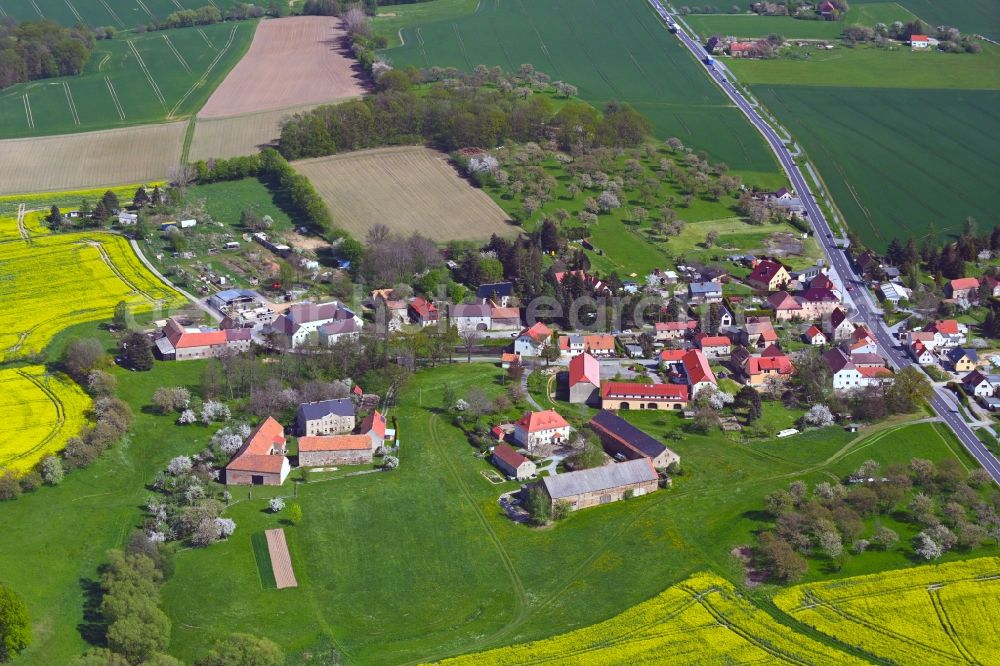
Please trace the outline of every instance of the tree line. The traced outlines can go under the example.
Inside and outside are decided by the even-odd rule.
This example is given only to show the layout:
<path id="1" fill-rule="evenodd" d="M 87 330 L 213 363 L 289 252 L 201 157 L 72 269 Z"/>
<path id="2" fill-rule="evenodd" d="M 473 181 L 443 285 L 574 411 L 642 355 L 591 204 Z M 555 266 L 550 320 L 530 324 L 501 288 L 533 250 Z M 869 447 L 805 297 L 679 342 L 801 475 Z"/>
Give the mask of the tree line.
<path id="1" fill-rule="evenodd" d="M 7 21 L 0 22 L 0 89 L 19 83 L 48 78 L 80 74 L 89 59 L 97 39 L 94 32 L 83 26 L 65 28 L 51 21 L 43 20 L 13 24 Z"/>
<path id="2" fill-rule="evenodd" d="M 650 131 L 649 121 L 626 104 L 610 103 L 602 114 L 588 104 L 570 101 L 556 112 L 549 97 L 538 93 L 550 90 L 549 77 L 530 69 L 511 78 L 483 67 L 470 74 L 449 70 L 395 70 L 380 77 L 377 91 L 364 99 L 326 106 L 295 115 L 282 125 L 279 151 L 289 160 L 390 145 L 428 143 L 446 152 L 469 146 L 496 147 L 509 140 L 520 142 L 544 140 L 555 133 L 565 149 L 580 141 L 596 146 L 625 147 L 640 144 Z M 415 86 L 425 86 L 418 93 Z"/>

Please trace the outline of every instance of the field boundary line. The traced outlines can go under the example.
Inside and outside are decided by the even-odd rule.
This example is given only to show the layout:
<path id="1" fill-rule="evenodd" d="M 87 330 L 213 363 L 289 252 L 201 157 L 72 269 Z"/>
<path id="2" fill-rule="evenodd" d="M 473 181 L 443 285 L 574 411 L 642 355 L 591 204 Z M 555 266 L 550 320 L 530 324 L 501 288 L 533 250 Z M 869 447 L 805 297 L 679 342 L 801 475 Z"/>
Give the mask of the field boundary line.
<path id="1" fill-rule="evenodd" d="M 43 19 L 47 18 L 45 16 L 39 7 L 36 3 L 35 0 L 28 0 L 30 1 L 30 3 L 37 13 L 37 14 Z"/>
<path id="2" fill-rule="evenodd" d="M 25 110 L 26 118 L 29 128 L 35 128 L 34 120 L 33 119 L 33 115 L 27 93 L 23 93 L 22 97 Z"/>
<path id="3" fill-rule="evenodd" d="M 151 12 L 146 4 L 141 0 L 136 0 L 137 3 L 144 12 L 151 18 L 156 18 L 156 16 Z"/>
<path id="4" fill-rule="evenodd" d="M 64 2 L 71 12 L 81 24 L 85 24 L 84 20 L 75 7 L 71 4 L 70 0 L 64 0 Z"/>
<path id="5" fill-rule="evenodd" d="M 32 241 L 29 233 L 24 225 L 24 218 L 27 212 L 25 204 L 21 203 L 18 208 L 16 222 L 20 236 L 22 237 L 27 244 L 31 245 Z"/>
<path id="6" fill-rule="evenodd" d="M 430 62 L 424 47 L 424 42 L 419 26 L 415 30 L 416 35 L 419 49 L 427 66 L 430 67 Z"/>
<path id="7" fill-rule="evenodd" d="M 179 10 L 184 11 L 187 9 L 177 0 L 172 0 L 172 2 Z"/>
<path id="8" fill-rule="evenodd" d="M 64 81 L 62 84 L 66 97 L 69 108 L 75 124 L 79 126 L 81 123 L 77 111 L 74 99 L 68 83 Z"/>
<path id="9" fill-rule="evenodd" d="M 6 457 L 2 461 L 5 465 L 31 455 L 48 444 L 59 435 L 66 421 L 65 408 L 58 396 L 47 386 L 37 378 L 20 369 L 16 373 L 33 384 L 51 401 L 56 411 L 56 421 L 54 426 L 42 440 L 31 448 Z"/>
<path id="10" fill-rule="evenodd" d="M 239 24 L 234 25 L 227 42 L 208 66 L 202 75 L 188 90 L 171 109 L 167 115 L 168 120 L 173 118 L 178 109 L 197 88 L 203 85 L 211 71 L 232 45 Z"/>
<path id="11" fill-rule="evenodd" d="M 4 7 L 0 6 L 0 18 L 6 17 L 8 15 L 7 14 L 3 8 Z"/>
<path id="12" fill-rule="evenodd" d="M 523 0 L 517 0 L 522 14 L 534 33 L 538 41 L 542 51 L 546 58 L 552 66 L 556 74 L 562 74 L 554 61 L 544 41 L 533 20 L 525 7 Z"/>
<path id="13" fill-rule="evenodd" d="M 109 77 L 105 76 L 105 80 L 109 93 L 122 121 L 126 121 L 126 115 L 111 81 Z"/>
<path id="14" fill-rule="evenodd" d="M 76 244 L 89 246 L 98 250 L 102 260 L 123 283 L 132 289 L 134 293 L 144 298 L 154 305 L 158 304 L 158 300 L 139 287 L 128 278 L 124 274 L 114 263 L 106 249 L 101 241 L 91 240 L 82 240 L 76 242 Z"/>
<path id="15" fill-rule="evenodd" d="M 103 71 L 104 66 L 106 65 L 111 58 L 111 54 L 105 54 L 104 58 L 99 62 L 98 67 L 98 71 Z"/>
<path id="16" fill-rule="evenodd" d="M 927 590 L 930 600 L 938 619 L 939 623 L 949 639 L 961 655 L 968 663 L 979 665 L 980 663 L 969 649 L 963 643 L 961 637 L 954 627 L 949 617 L 943 601 L 940 596 L 940 587 L 935 586 Z"/>
<path id="17" fill-rule="evenodd" d="M 459 45 L 462 55 L 471 71 L 473 66 L 464 44 L 464 40 L 462 39 L 460 30 L 456 22 L 452 24 L 453 32 Z"/>
<path id="18" fill-rule="evenodd" d="M 119 25 L 123 30 L 126 27 L 124 23 L 121 19 L 108 3 L 104 0 L 100 0 L 101 5 L 104 7 Z"/>
<path id="19" fill-rule="evenodd" d="M 161 35 L 168 47 L 178 60 L 181 64 L 184 69 L 189 73 L 191 73 L 191 69 L 186 61 L 172 43 L 167 35 L 161 33 Z"/>
<path id="20" fill-rule="evenodd" d="M 202 28 L 199 28 L 197 31 L 199 34 L 210 48 L 215 49 L 216 48 Z"/>
<path id="21" fill-rule="evenodd" d="M 146 77 L 152 88 L 154 93 L 165 108 L 165 100 L 154 78 L 148 68 L 137 48 L 131 40 L 125 40 L 133 53 L 136 57 L 139 65 Z"/>

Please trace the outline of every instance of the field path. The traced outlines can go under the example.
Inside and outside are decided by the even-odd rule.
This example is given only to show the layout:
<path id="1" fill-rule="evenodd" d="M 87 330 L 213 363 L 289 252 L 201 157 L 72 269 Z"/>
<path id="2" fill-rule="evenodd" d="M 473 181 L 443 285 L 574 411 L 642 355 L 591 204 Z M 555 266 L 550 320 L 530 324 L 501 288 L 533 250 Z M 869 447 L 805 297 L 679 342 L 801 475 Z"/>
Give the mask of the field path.
<path id="1" fill-rule="evenodd" d="M 52 403 L 56 412 L 56 421 L 48 434 L 33 447 L 19 451 L 0 460 L 0 467 L 10 466 L 14 461 L 32 456 L 37 451 L 45 447 L 54 439 L 59 436 L 66 421 L 66 415 L 64 405 L 58 396 L 46 385 L 47 381 L 43 382 L 36 377 L 22 370 L 17 370 L 17 374 L 37 387 Z"/>
<path id="2" fill-rule="evenodd" d="M 18 207 L 16 222 L 20 236 L 24 239 L 27 244 L 32 244 L 31 237 L 24 224 L 24 218 L 27 212 L 25 204 L 21 203 Z"/>
<path id="3" fill-rule="evenodd" d="M 284 530 L 279 528 L 266 530 L 265 534 L 277 589 L 289 588 L 298 586 L 294 573 L 286 540 Z"/>

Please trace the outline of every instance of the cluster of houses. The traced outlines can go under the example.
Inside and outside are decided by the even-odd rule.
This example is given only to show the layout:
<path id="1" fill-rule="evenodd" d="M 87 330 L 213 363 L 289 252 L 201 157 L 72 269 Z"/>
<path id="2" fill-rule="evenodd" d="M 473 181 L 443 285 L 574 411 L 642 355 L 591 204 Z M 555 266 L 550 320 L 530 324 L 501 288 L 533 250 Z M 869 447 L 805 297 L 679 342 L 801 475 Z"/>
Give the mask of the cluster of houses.
<path id="1" fill-rule="evenodd" d="M 424 327 L 439 324 L 444 316 L 460 331 L 516 331 L 521 327 L 520 308 L 510 306 L 513 295 L 513 284 L 508 282 L 479 285 L 476 302 L 472 303 L 438 305 L 432 301 L 420 296 L 407 299 L 395 298 L 391 289 L 373 290 L 366 304 L 375 312 L 376 319 L 384 321 L 389 331 L 399 331 L 405 325 L 410 323 Z"/>
<path id="2" fill-rule="evenodd" d="M 360 389 L 356 387 L 354 397 L 303 403 L 297 409 L 295 421 L 299 467 L 326 467 L 340 465 L 370 464 L 381 446 L 394 445 L 397 433 L 388 427 L 385 416 L 375 408 L 357 424 L 357 408 Z M 284 427 L 272 417 L 268 417 L 254 429 L 242 446 L 232 457 L 225 469 L 225 483 L 232 485 L 282 485 L 291 470 Z"/>

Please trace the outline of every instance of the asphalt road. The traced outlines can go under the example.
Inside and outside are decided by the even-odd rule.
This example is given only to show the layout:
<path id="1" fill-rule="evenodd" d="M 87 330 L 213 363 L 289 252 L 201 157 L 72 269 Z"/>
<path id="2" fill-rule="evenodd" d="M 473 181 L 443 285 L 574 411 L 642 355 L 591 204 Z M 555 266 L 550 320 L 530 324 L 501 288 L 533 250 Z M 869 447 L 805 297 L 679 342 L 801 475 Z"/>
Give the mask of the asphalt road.
<path id="1" fill-rule="evenodd" d="M 703 64 L 708 55 L 700 43 L 688 35 L 678 24 L 675 34 L 704 67 L 709 75 L 765 138 L 791 182 L 807 211 L 807 217 L 828 263 L 831 279 L 855 308 L 854 320 L 864 323 L 874 333 L 881 352 L 897 370 L 913 364 L 893 338 L 864 281 L 849 262 L 846 251 L 836 247 L 832 230 L 816 202 L 814 195 L 787 147 L 772 127 L 768 125 L 719 67 Z M 963 445 L 991 476 L 1000 486 L 1000 462 L 982 443 L 958 413 L 954 399 L 942 390 L 936 389 L 930 404 L 935 412 L 952 430 Z M 659 0 L 647 0 L 666 23 L 677 23 Z"/>

